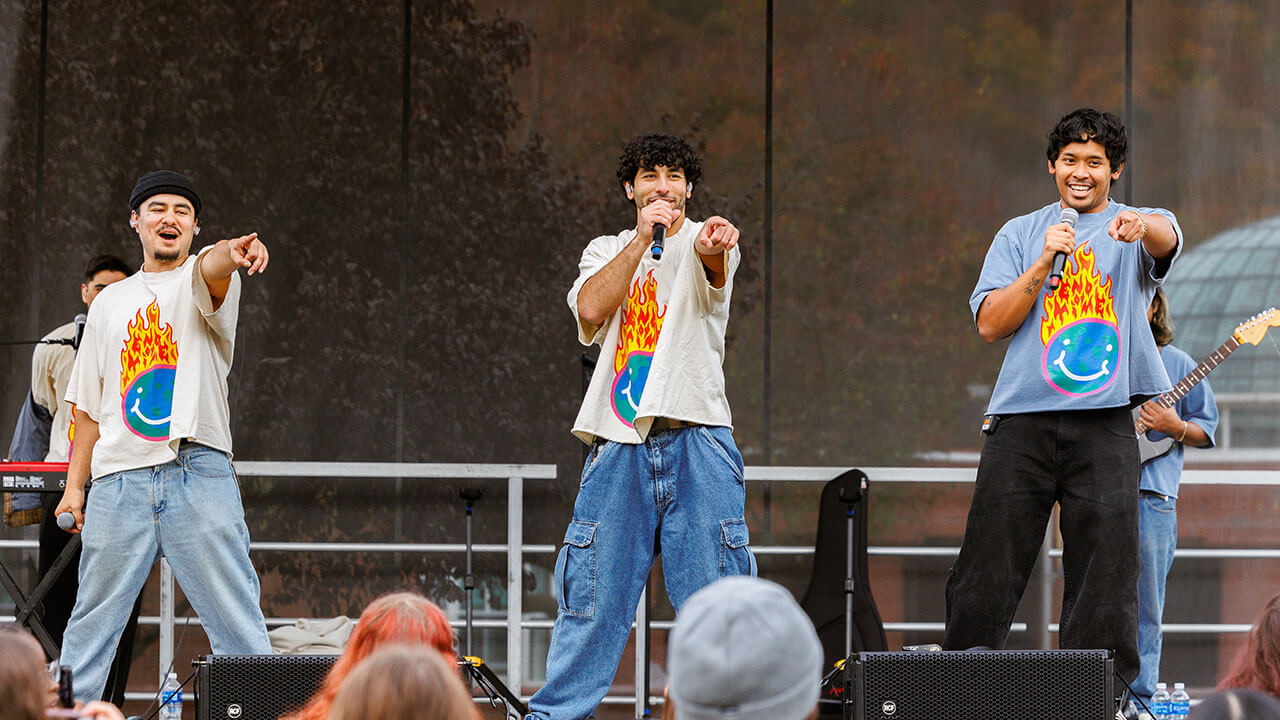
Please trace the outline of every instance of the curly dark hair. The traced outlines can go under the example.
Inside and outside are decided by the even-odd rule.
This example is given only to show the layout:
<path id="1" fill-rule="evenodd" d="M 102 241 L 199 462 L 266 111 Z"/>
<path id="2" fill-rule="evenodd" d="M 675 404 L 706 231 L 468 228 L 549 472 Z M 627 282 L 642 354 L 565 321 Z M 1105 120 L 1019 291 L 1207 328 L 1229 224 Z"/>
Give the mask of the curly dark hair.
<path id="1" fill-rule="evenodd" d="M 651 169 L 660 166 L 683 169 L 687 184 L 692 185 L 700 181 L 702 170 L 702 159 L 692 147 L 683 139 L 675 136 L 662 134 L 649 134 L 632 138 L 623 145 L 617 172 L 617 177 L 620 184 L 632 183 L 639 171 L 643 168 Z"/>
<path id="2" fill-rule="evenodd" d="M 1128 140 L 1126 130 L 1120 118 L 1113 114 L 1089 108 L 1080 108 L 1062 117 L 1048 136 L 1047 156 L 1050 163 L 1056 162 L 1062 148 L 1071 143 L 1085 141 L 1096 141 L 1104 147 L 1106 156 L 1113 172 L 1126 161 Z"/>

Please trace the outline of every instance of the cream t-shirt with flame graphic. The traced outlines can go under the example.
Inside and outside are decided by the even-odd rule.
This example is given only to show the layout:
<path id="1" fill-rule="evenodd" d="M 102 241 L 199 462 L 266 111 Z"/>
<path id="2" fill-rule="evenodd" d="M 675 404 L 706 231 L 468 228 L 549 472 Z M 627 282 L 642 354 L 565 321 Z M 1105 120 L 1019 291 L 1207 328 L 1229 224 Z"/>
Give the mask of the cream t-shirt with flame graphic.
<path id="1" fill-rule="evenodd" d="M 574 434 L 588 444 L 598 437 L 624 443 L 642 443 L 654 417 L 662 417 L 708 425 L 732 427 L 723 374 L 724 341 L 728 320 L 733 277 L 741 258 L 737 247 L 727 253 L 727 280 L 723 288 L 712 288 L 693 244 L 704 223 L 686 220 L 679 232 L 666 239 L 662 258 L 655 261 L 647 250 L 630 282 L 626 299 L 610 319 L 596 328 L 577 315 L 577 297 L 584 283 L 621 252 L 636 234 L 634 229 L 592 240 L 582 254 L 578 277 L 566 298 L 578 324 L 578 339 L 585 345 L 600 344 L 601 354 L 573 429 Z"/>
<path id="2" fill-rule="evenodd" d="M 66 400 L 98 422 L 100 435 L 92 456 L 91 473 L 94 480 L 119 471 L 162 464 L 176 458 L 178 443 L 187 439 L 230 453 L 232 448 L 226 380 L 232 361 L 240 291 L 239 273 L 233 274 L 227 295 L 215 313 L 206 283 L 198 270 L 199 256 L 193 254 L 179 268 L 159 273 L 139 272 L 104 289 L 91 307 Z"/>

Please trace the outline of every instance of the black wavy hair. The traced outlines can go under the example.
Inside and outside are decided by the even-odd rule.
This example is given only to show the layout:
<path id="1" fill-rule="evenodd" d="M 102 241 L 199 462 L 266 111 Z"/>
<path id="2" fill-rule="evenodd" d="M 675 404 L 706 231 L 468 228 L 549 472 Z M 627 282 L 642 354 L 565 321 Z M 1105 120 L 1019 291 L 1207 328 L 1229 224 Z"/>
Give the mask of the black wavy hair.
<path id="1" fill-rule="evenodd" d="M 1080 108 L 1062 117 L 1048 136 L 1049 143 L 1047 151 L 1047 156 L 1050 163 L 1056 162 L 1062 148 L 1071 143 L 1085 141 L 1095 141 L 1102 145 L 1113 172 L 1125 163 L 1128 143 L 1126 130 L 1120 118 L 1113 114 L 1089 108 Z"/>
<path id="2" fill-rule="evenodd" d="M 101 254 L 91 258 L 86 265 L 84 273 L 84 283 L 90 282 L 97 273 L 104 271 L 116 271 L 128 276 L 132 275 L 135 268 L 131 267 L 123 260 L 117 256 L 108 254 Z"/>
<path id="3" fill-rule="evenodd" d="M 700 181 L 702 170 L 702 159 L 684 139 L 675 136 L 662 134 L 648 134 L 635 137 L 625 143 L 622 148 L 617 173 L 619 184 L 633 183 L 638 172 L 643 168 L 651 169 L 660 166 L 683 169 L 687 184 L 692 185 Z"/>

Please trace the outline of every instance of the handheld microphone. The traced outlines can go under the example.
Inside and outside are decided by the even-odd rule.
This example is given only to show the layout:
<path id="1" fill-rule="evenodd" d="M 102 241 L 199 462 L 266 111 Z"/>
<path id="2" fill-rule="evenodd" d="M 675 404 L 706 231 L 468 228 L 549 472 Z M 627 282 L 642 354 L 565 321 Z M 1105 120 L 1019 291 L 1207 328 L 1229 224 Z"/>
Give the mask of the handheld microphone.
<path id="1" fill-rule="evenodd" d="M 58 687 L 57 694 L 59 707 L 65 709 L 73 708 L 75 704 L 73 686 L 73 674 L 70 666 L 66 665 L 60 665 L 58 671 Z"/>
<path id="2" fill-rule="evenodd" d="M 75 526 L 75 520 L 73 514 L 69 512 L 62 512 L 57 517 L 57 524 L 59 528 L 65 531 L 69 531 Z"/>
<path id="3" fill-rule="evenodd" d="M 660 224 L 655 224 L 653 230 L 653 237 L 651 250 L 653 260 L 660 260 L 663 252 L 666 227 Z"/>
<path id="4" fill-rule="evenodd" d="M 76 315 L 74 319 L 75 325 L 75 333 L 72 345 L 74 350 L 78 351 L 83 336 L 84 330 L 87 320 L 86 314 L 81 313 Z"/>
<path id="5" fill-rule="evenodd" d="M 1052 264 L 1051 273 L 1049 279 L 1049 289 L 1050 293 L 1055 292 L 1058 288 L 1061 282 L 1066 259 L 1066 253 L 1060 251 L 1055 253 Z M 1072 208 L 1068 207 L 1061 210 L 1059 218 L 1059 223 L 1064 223 L 1074 228 L 1078 220 L 1079 216 L 1078 212 Z"/>

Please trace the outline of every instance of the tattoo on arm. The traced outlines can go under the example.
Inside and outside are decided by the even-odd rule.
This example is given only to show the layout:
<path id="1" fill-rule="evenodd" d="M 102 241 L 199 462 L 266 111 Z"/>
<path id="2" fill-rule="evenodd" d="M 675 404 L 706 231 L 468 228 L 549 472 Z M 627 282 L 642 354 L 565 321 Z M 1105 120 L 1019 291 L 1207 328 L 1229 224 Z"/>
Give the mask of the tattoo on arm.
<path id="1" fill-rule="evenodd" d="M 1034 296 L 1038 295 L 1039 291 L 1043 284 L 1044 276 L 1034 276 L 1028 283 L 1024 289 L 1024 293 L 1029 296 Z"/>

